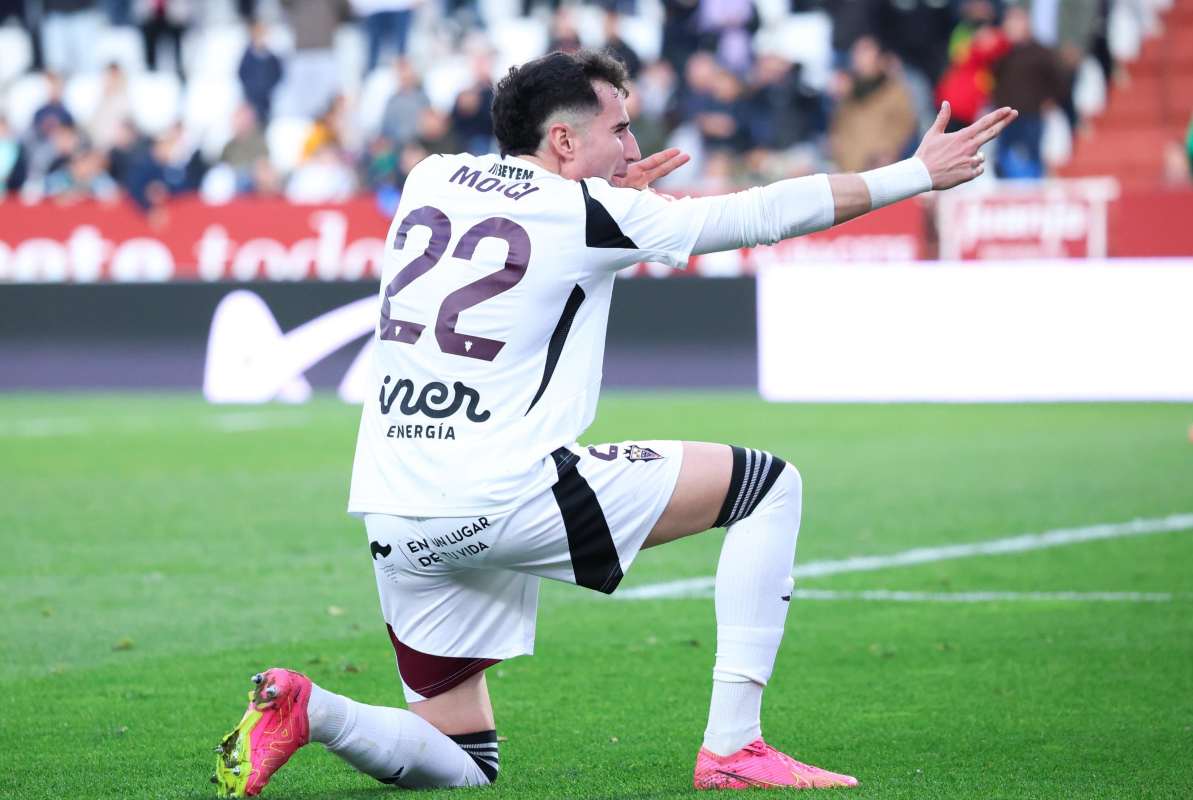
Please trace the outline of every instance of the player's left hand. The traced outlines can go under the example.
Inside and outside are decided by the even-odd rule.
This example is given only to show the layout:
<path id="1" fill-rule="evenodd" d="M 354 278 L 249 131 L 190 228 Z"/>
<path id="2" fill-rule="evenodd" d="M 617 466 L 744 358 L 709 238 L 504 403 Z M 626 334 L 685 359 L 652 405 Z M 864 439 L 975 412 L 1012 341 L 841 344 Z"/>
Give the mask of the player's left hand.
<path id="1" fill-rule="evenodd" d="M 998 136 L 1018 115 L 1017 111 L 1009 107 L 1000 108 L 987 114 L 976 122 L 954 133 L 945 133 L 951 114 L 950 104 L 945 100 L 936 120 L 924 137 L 915 154 L 926 166 L 932 178 L 932 189 L 944 190 L 972 180 L 983 173 L 985 157 L 980 148 Z"/>
<path id="2" fill-rule="evenodd" d="M 612 178 L 612 184 L 620 188 L 633 188 L 641 190 L 646 188 L 656 180 L 664 177 L 690 161 L 690 156 L 676 148 L 669 148 L 629 164 L 625 176 Z"/>

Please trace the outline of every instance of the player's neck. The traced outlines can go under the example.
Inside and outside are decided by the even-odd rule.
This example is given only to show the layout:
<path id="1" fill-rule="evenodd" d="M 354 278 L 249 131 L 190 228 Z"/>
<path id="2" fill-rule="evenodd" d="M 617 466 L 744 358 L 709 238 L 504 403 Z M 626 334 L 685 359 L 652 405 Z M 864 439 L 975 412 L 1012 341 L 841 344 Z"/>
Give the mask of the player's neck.
<path id="1" fill-rule="evenodd" d="M 547 171 L 562 175 L 562 165 L 558 159 L 550 156 L 544 156 L 537 154 L 518 155 L 514 157 L 538 166 Z"/>

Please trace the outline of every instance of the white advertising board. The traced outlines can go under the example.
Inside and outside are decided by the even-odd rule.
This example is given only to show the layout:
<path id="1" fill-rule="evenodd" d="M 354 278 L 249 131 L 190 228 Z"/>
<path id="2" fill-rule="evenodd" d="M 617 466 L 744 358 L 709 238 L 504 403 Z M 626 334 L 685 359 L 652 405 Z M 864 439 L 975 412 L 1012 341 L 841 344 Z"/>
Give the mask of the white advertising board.
<path id="1" fill-rule="evenodd" d="M 769 401 L 928 402 L 1096 401 L 1193 401 L 1193 259 L 1092 261 L 934 262 L 865 265 L 837 263 L 766 266 L 758 275 L 758 337 L 760 393 Z"/>

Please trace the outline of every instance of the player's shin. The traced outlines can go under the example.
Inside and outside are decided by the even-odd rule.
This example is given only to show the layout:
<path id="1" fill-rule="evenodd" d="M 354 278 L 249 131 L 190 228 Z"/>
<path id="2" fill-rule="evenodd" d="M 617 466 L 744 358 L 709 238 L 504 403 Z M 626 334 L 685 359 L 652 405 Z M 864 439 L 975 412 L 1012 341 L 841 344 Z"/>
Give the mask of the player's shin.
<path id="1" fill-rule="evenodd" d="M 488 731 L 461 737 L 448 737 L 418 715 L 404 709 L 366 705 L 313 686 L 309 709 L 312 741 L 317 741 L 357 769 L 384 783 L 410 788 L 456 787 L 485 785 L 495 780 L 497 773 L 497 748 L 495 731 Z"/>
<path id="2" fill-rule="evenodd" d="M 730 489 L 716 525 L 728 527 L 716 573 L 715 598 L 718 640 L 710 711 L 704 746 L 722 756 L 740 749 L 760 736 L 760 710 L 763 689 L 770 678 L 781 641 L 793 586 L 791 575 L 802 508 L 802 486 L 799 473 L 780 459 L 762 451 L 734 448 L 734 466 Z"/>

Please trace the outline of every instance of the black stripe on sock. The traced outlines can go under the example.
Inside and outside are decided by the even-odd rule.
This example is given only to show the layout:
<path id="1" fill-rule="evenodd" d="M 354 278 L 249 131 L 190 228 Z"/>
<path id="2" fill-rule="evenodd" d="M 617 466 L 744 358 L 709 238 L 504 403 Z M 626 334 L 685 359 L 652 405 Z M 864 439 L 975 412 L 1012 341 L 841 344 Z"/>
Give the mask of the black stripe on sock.
<path id="1" fill-rule="evenodd" d="M 586 212 L 586 246 L 594 248 L 609 248 L 638 249 L 637 245 L 623 232 L 605 207 L 591 196 L 584 180 L 580 180 L 580 184 L 585 202 Z"/>
<path id="2" fill-rule="evenodd" d="M 552 489 L 561 513 L 566 533 L 576 584 L 608 594 L 613 592 L 623 577 L 617 551 L 605 517 L 595 494 L 585 479 L 576 468 L 577 457 L 565 448 L 560 448 L 552 453 L 560 477 Z"/>
<path id="3" fill-rule="evenodd" d="M 499 756 L 497 750 L 497 735 L 495 730 L 484 731 L 448 736 L 454 741 L 470 756 L 491 784 L 496 782 L 499 770 Z M 473 752 L 472 748 L 479 745 L 491 745 L 493 749 L 479 752 Z"/>
<path id="4" fill-rule="evenodd" d="M 744 448 L 732 446 L 732 466 L 730 482 L 724 501 L 713 527 L 724 527 L 729 523 L 732 510 L 741 491 L 745 477 L 746 459 L 746 453 Z"/>
<path id="5" fill-rule="evenodd" d="M 567 299 L 560 317 L 549 341 L 544 371 L 540 385 L 526 412 L 527 415 L 537 403 L 545 391 L 556 367 L 565 342 L 580 306 L 585 298 L 585 293 L 580 286 L 576 285 Z"/>

